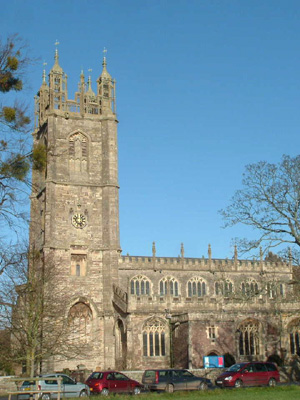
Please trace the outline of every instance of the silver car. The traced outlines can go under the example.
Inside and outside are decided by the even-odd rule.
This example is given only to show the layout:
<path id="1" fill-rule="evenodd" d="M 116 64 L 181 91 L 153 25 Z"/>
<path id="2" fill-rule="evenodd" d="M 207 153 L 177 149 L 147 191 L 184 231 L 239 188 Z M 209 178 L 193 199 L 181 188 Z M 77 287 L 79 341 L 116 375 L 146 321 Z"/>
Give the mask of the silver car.
<path id="1" fill-rule="evenodd" d="M 24 394 L 18 394 L 18 400 L 25 400 L 29 399 L 31 391 L 42 391 L 39 395 L 39 399 L 45 400 L 49 400 L 57 398 L 59 388 L 61 393 L 61 397 L 77 397 L 88 396 L 90 395 L 90 391 L 88 386 L 82 383 L 78 383 L 68 376 L 64 374 L 47 374 L 39 377 L 40 379 L 36 381 L 24 381 L 20 387 L 20 391 L 24 391 Z M 56 379 L 50 379 L 53 378 L 57 378 L 60 377 L 61 381 L 60 385 Z"/>

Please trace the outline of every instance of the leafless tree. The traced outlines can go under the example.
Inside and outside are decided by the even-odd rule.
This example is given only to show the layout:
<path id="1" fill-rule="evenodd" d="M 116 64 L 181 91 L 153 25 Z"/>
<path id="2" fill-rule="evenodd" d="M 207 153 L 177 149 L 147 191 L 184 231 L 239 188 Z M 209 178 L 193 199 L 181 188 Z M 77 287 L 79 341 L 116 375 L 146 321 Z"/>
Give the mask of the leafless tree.
<path id="1" fill-rule="evenodd" d="M 19 256 L 21 263 L 5 270 L 5 275 L 1 281 L 0 294 L 1 301 L 0 312 L 0 325 L 2 330 L 9 333 L 11 343 L 9 348 L 1 349 L 2 356 L 14 363 L 26 365 L 26 375 L 31 377 L 41 371 L 41 362 L 55 356 L 69 359 L 84 355 L 88 350 L 88 344 L 78 338 L 78 332 L 76 332 L 76 340 L 73 339 L 72 324 L 69 316 L 66 311 L 66 305 L 56 281 L 56 268 L 50 256 L 45 257 L 41 256 L 40 252 L 32 250 Z"/>
<path id="2" fill-rule="evenodd" d="M 225 228 L 239 224 L 243 224 L 255 229 L 257 233 L 257 238 L 252 240 L 246 239 L 236 239 L 240 253 L 243 253 L 258 249 L 262 247 L 265 254 L 275 247 L 279 247 L 279 250 L 284 244 L 288 247 L 293 247 L 297 249 L 300 243 L 300 156 L 292 157 L 284 155 L 278 164 L 271 164 L 264 161 L 246 166 L 246 170 L 242 179 L 243 188 L 237 191 L 233 197 L 229 206 L 220 211 L 225 221 Z"/>

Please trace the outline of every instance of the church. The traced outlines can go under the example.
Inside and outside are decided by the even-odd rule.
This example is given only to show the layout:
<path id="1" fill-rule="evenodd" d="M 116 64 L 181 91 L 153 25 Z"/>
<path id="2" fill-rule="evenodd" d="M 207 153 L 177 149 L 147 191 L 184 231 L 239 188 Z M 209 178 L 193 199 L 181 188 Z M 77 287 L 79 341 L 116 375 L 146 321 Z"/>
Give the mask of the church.
<path id="1" fill-rule="evenodd" d="M 43 265 L 44 269 L 55 267 L 55 288 L 59 287 L 59 299 L 71 328 L 70 335 L 79 350 L 68 356 L 59 353 L 51 355 L 43 364 L 43 372 L 75 369 L 79 364 L 90 370 L 100 369 L 139 370 L 153 367 L 160 368 L 170 367 L 199 368 L 203 367 L 203 356 L 229 354 L 238 361 L 251 359 L 264 360 L 274 354 L 287 359 L 300 352 L 299 342 L 300 326 L 299 302 L 295 298 L 292 284 L 293 270 L 292 263 L 266 262 L 261 255 L 260 260 L 240 260 L 235 249 L 232 259 L 214 259 L 209 244 L 207 258 L 186 258 L 182 244 L 179 257 L 157 257 L 154 242 L 151 256 L 122 256 L 119 234 L 119 194 L 117 125 L 115 81 L 108 72 L 105 56 L 94 93 L 90 76 L 87 81 L 81 72 L 78 90 L 72 99 L 68 98 L 67 77 L 59 62 L 58 50 L 56 48 L 54 64 L 47 79 L 45 70 L 36 100 L 36 126 L 33 134 L 34 146 L 43 146 L 47 156 L 45 168 L 32 171 L 30 246 L 40 252 L 45 260 L 50 257 L 52 261 Z"/>

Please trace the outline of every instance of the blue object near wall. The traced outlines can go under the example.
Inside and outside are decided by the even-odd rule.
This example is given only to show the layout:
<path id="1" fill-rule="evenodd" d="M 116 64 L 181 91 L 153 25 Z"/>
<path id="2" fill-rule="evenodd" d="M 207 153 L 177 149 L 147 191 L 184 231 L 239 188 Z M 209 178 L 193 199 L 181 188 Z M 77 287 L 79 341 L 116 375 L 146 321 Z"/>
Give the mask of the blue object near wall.
<path id="1" fill-rule="evenodd" d="M 204 368 L 224 368 L 224 356 L 204 356 L 203 359 Z"/>

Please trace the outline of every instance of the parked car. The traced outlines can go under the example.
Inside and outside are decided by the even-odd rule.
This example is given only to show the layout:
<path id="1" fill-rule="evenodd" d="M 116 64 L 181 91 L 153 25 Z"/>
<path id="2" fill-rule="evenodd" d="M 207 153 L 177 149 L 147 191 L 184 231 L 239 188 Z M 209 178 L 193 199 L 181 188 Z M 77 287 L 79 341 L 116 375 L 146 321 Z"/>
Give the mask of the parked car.
<path id="1" fill-rule="evenodd" d="M 232 365 L 229 369 L 224 372 L 217 378 L 215 382 L 217 386 L 222 387 L 231 387 L 254 386 L 267 385 L 271 386 L 275 386 L 280 380 L 279 372 L 275 364 L 268 362 L 246 362 Z"/>
<path id="2" fill-rule="evenodd" d="M 194 375 L 186 369 L 150 369 L 145 371 L 142 378 L 142 382 L 145 388 L 151 391 L 166 391 L 170 393 L 174 391 L 183 390 L 204 390 L 213 385 L 210 380 L 205 378 L 199 377 Z"/>
<path id="3" fill-rule="evenodd" d="M 107 395 L 111 393 L 131 393 L 136 395 L 141 393 L 142 386 L 139 382 L 134 380 L 119 372 L 115 371 L 104 371 L 102 372 L 94 372 L 90 375 L 86 381 L 86 385 L 88 385 L 90 389 L 90 394 L 96 394 Z"/>
<path id="4" fill-rule="evenodd" d="M 18 400 L 25 400 L 29 399 L 30 395 L 30 390 L 37 390 L 41 391 L 39 398 L 43 400 L 48 400 L 57 398 L 57 392 L 59 389 L 59 384 L 57 380 L 52 378 L 62 377 L 60 388 L 62 397 L 76 397 L 89 396 L 90 392 L 89 388 L 86 384 L 78 383 L 68 376 L 64 374 L 48 374 L 46 375 L 41 375 L 39 380 L 35 381 L 24 381 L 20 387 L 20 391 L 28 392 L 23 394 L 18 395 Z"/>

